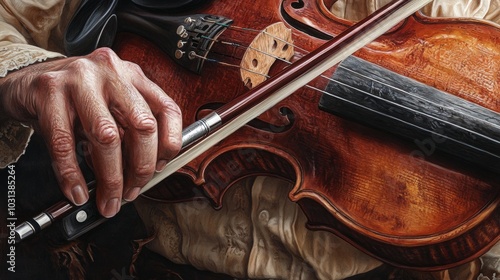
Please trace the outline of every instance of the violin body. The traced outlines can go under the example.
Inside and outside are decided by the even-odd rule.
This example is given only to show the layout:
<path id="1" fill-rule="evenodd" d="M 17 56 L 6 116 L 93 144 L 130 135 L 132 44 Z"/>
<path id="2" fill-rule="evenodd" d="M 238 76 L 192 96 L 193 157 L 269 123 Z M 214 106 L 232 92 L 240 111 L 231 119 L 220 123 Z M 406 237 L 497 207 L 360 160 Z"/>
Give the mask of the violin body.
<path id="1" fill-rule="evenodd" d="M 437 144 L 432 138 L 407 141 L 386 133 L 339 117 L 317 109 L 321 94 L 309 88 L 304 88 L 278 104 L 257 119 L 225 139 L 152 190 L 146 195 L 167 201 L 190 199 L 201 193 L 213 202 L 214 207 L 221 207 L 224 194 L 233 183 L 248 176 L 266 175 L 281 177 L 294 185 L 288 197 L 299 204 L 309 219 L 308 227 L 333 232 L 363 251 L 388 263 L 402 267 L 425 270 L 443 269 L 467 262 L 483 254 L 500 239 L 500 191 L 497 175 L 466 162 L 456 160 L 438 152 L 428 154 L 423 158 L 414 156 L 414 151 Z M 500 85 L 500 29 L 496 26 L 478 21 L 459 21 L 432 19 L 416 14 L 374 42 L 357 52 L 356 56 L 494 111 L 500 111 L 496 96 Z M 156 45 L 138 36 L 118 36 L 114 49 L 122 58 L 139 64 L 147 75 L 170 95 L 182 109 L 184 125 L 192 123 L 216 108 L 248 90 L 238 71 L 215 63 L 205 63 L 200 75 L 181 68 Z M 260 30 L 275 22 L 284 22 L 291 30 L 296 49 L 293 60 L 320 46 L 330 37 L 340 33 L 353 23 L 336 18 L 328 12 L 325 1 L 231 1 L 221 0 L 207 3 L 191 13 L 215 14 L 231 18 L 235 25 Z M 229 41 L 250 42 L 255 34 L 229 30 L 220 35 Z M 227 53 L 228 60 L 243 56 L 243 50 L 230 46 L 213 46 L 217 53 Z M 327 80 L 318 78 L 310 85 L 322 89 L 326 88 Z M 278 61 L 270 71 L 278 71 L 286 65 Z M 419 141 L 427 146 L 415 145 Z"/>

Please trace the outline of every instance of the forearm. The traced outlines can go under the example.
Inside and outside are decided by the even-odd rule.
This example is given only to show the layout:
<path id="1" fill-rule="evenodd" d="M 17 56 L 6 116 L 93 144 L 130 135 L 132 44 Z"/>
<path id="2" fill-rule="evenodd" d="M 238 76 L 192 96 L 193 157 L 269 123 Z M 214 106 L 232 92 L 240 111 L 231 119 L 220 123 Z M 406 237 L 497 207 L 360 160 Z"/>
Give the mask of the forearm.
<path id="1" fill-rule="evenodd" d="M 3 168 L 9 164 L 16 161 L 22 155 L 33 132 L 30 126 L 26 125 L 15 119 L 7 112 L 9 108 L 5 108 L 6 104 L 2 102 L 2 96 L 0 96 L 0 123 L 0 168 Z M 6 43 L 4 40 L 3 45 L 0 49 L 0 94 L 5 94 L 9 89 L 3 86 L 5 81 L 9 76 L 14 74 L 13 71 L 18 70 L 24 67 L 56 57 L 62 57 L 61 54 L 46 51 L 33 46 L 24 44 Z"/>
<path id="2" fill-rule="evenodd" d="M 0 94 L 4 94 L 7 89 L 1 86 L 7 77 L 25 67 L 51 59 L 65 57 L 58 51 L 62 49 L 53 42 L 60 41 L 57 37 L 61 36 L 60 30 L 64 29 L 68 19 L 72 14 L 68 13 L 77 6 L 80 1 L 68 1 L 74 3 L 66 4 L 64 0 L 48 0 L 42 5 L 34 1 L 15 1 L 1 0 L 0 5 Z M 33 131 L 29 126 L 20 122 L 7 114 L 5 104 L 0 104 L 0 169 L 15 161 L 22 155 Z M 49 48 L 57 51 L 48 51 Z"/>

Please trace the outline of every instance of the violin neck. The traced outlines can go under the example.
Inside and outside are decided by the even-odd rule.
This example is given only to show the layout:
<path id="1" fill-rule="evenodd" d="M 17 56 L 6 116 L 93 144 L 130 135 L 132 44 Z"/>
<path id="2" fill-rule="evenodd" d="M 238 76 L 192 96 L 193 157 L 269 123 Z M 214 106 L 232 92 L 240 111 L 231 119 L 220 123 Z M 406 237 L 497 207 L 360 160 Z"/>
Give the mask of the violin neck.
<path id="1" fill-rule="evenodd" d="M 352 56 L 340 63 L 320 101 L 320 109 L 378 129 L 392 133 L 411 141 L 414 148 L 409 155 L 419 158 L 429 159 L 438 151 L 442 151 L 454 157 L 471 163 L 495 172 L 500 172 L 500 114 L 463 99 L 411 79 L 361 59 Z"/>

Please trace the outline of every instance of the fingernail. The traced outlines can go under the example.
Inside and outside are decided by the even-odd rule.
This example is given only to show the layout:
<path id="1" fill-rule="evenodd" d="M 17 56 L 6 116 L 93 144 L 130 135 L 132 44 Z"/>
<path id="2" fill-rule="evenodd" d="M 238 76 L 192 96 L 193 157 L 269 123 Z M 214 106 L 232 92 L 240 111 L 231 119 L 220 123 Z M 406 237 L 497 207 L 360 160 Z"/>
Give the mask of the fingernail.
<path id="1" fill-rule="evenodd" d="M 105 205 L 102 215 L 107 218 L 113 217 L 119 211 L 120 205 L 120 201 L 118 198 L 115 198 L 108 200 Z"/>
<path id="2" fill-rule="evenodd" d="M 124 196 L 124 200 L 129 201 L 129 202 L 135 199 L 136 199 L 140 192 L 141 188 L 140 187 L 136 187 L 127 191 L 125 195 Z"/>
<path id="3" fill-rule="evenodd" d="M 165 160 L 159 160 L 157 163 L 156 167 L 156 171 L 159 172 L 163 171 L 166 165 L 167 165 L 167 161 Z"/>
<path id="4" fill-rule="evenodd" d="M 79 206 L 87 202 L 88 198 L 88 194 L 80 185 L 76 185 L 78 186 L 73 187 L 71 192 L 74 204 L 78 206 Z"/>

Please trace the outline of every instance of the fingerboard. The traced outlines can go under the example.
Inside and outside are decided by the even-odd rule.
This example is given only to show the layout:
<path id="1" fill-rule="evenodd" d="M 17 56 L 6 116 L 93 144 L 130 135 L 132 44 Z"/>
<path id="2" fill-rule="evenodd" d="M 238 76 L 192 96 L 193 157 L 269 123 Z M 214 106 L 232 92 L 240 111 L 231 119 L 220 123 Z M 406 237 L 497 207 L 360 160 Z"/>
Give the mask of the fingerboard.
<path id="1" fill-rule="evenodd" d="M 343 61 L 338 67 L 320 100 L 320 109 L 345 118 L 403 137 L 419 146 L 420 152 L 424 157 L 429 155 L 436 149 L 481 166 L 496 172 L 500 172 L 500 114 L 478 105 L 393 72 L 374 64 L 352 56 Z"/>

